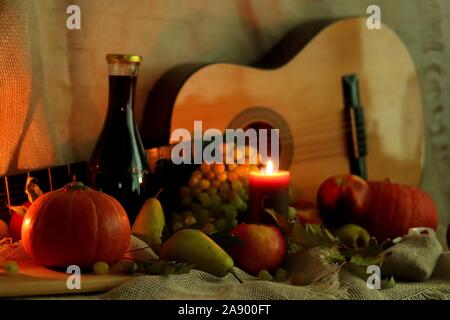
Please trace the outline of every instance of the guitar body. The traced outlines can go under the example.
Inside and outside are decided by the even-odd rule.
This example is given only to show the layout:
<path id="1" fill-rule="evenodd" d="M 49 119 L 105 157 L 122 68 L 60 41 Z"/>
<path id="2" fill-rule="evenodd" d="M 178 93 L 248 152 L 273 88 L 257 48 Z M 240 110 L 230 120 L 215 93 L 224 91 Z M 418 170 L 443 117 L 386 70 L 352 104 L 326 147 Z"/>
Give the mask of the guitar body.
<path id="1" fill-rule="evenodd" d="M 288 63 L 277 69 L 266 70 L 243 66 L 221 63 L 206 66 L 193 73 L 181 87 L 174 101 L 170 129 L 186 128 L 192 131 L 194 120 L 203 120 L 203 129 L 216 128 L 222 130 L 229 128 L 246 127 L 255 122 L 262 122 L 281 130 L 281 166 L 291 171 L 293 185 L 297 191 L 301 190 L 301 199 L 315 202 L 316 192 L 321 182 L 330 175 L 350 173 L 345 133 L 348 128 L 343 117 L 343 98 L 341 80 L 342 75 L 356 74 L 360 81 L 360 98 L 364 111 L 367 148 L 367 166 L 368 178 L 373 180 L 388 178 L 396 182 L 416 185 L 420 183 L 423 161 L 423 126 L 421 97 L 414 64 L 406 48 L 396 34 L 385 25 L 379 30 L 369 30 L 366 26 L 366 19 L 354 18 L 336 22 L 323 30 L 314 38 Z"/>

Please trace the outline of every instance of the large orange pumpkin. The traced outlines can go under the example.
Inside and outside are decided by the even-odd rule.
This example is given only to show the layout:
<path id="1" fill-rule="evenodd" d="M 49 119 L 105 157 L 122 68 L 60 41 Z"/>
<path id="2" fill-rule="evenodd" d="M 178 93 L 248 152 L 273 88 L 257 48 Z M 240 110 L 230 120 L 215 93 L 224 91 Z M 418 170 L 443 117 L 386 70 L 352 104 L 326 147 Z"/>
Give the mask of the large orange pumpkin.
<path id="1" fill-rule="evenodd" d="M 22 228 L 22 242 L 24 249 L 34 260 L 42 265 L 52 267 L 66 267 L 70 265 L 77 265 L 81 267 L 91 267 L 95 262 L 102 261 L 112 265 L 118 262 L 128 249 L 130 242 L 130 224 L 126 212 L 117 200 L 108 195 L 89 188 L 78 182 L 74 182 L 59 190 L 47 193 L 38 198 L 26 212 Z"/>
<path id="2" fill-rule="evenodd" d="M 436 229 L 438 224 L 438 213 L 436 205 L 431 197 L 424 191 L 418 188 L 410 186 L 393 183 L 386 181 L 368 181 L 370 198 L 370 202 L 366 216 L 365 226 L 372 232 L 370 233 L 379 239 L 393 238 L 406 234 L 409 228 L 416 227 L 427 227 Z"/>

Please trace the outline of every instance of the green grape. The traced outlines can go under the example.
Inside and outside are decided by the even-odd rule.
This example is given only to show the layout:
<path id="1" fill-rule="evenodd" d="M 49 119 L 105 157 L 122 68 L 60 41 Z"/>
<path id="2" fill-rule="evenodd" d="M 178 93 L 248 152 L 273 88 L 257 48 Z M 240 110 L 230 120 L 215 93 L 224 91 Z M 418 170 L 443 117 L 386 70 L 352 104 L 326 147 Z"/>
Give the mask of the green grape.
<path id="1" fill-rule="evenodd" d="M 192 192 L 192 194 L 195 198 L 199 199 L 200 194 L 201 196 L 202 190 L 198 187 L 194 187 L 196 188 L 193 188 L 191 192 Z"/>
<path id="2" fill-rule="evenodd" d="M 232 219 L 234 220 L 229 221 L 229 228 L 231 229 L 238 225 L 238 223 L 237 219 Z"/>
<path id="3" fill-rule="evenodd" d="M 217 194 L 213 194 L 210 196 L 211 202 L 211 207 L 215 207 L 219 205 L 220 205 L 221 201 L 221 199 L 219 195 Z"/>
<path id="4" fill-rule="evenodd" d="M 109 265 L 104 262 L 96 262 L 93 266 L 93 270 L 96 274 L 100 275 L 104 275 L 109 273 Z"/>
<path id="5" fill-rule="evenodd" d="M 223 173 L 225 170 L 225 166 L 224 164 L 217 163 L 213 164 L 213 168 L 212 166 L 213 172 L 215 172 L 216 174 Z"/>
<path id="6" fill-rule="evenodd" d="M 183 229 L 183 223 L 181 221 L 177 221 L 172 224 L 172 228 L 173 232 L 175 232 L 181 229 L 182 227 Z"/>
<path id="7" fill-rule="evenodd" d="M 218 189 L 215 187 L 210 187 L 207 191 L 207 192 L 210 196 L 215 195 L 219 194 L 218 193 Z"/>
<path id="8" fill-rule="evenodd" d="M 211 200 L 210 196 L 206 193 L 204 192 L 199 195 L 199 200 L 201 204 L 204 208 L 210 208 L 211 206 Z"/>
<path id="9" fill-rule="evenodd" d="M 195 217 L 191 215 L 189 216 L 188 216 L 184 219 L 184 223 L 186 226 L 190 226 L 196 223 L 197 222 Z"/>
<path id="10" fill-rule="evenodd" d="M 236 191 L 238 195 L 242 198 L 245 198 L 243 197 L 247 196 L 248 192 L 243 188 L 242 188 L 238 190 L 236 190 Z"/>
<path id="11" fill-rule="evenodd" d="M 273 279 L 272 275 L 266 270 L 262 270 L 258 273 L 258 277 L 260 280 L 267 281 L 272 281 Z"/>
<path id="12" fill-rule="evenodd" d="M 202 227 L 202 231 L 207 234 L 209 234 L 215 231 L 216 230 L 214 224 L 212 223 L 207 223 Z"/>
<path id="13" fill-rule="evenodd" d="M 194 215 L 198 213 L 201 210 L 203 210 L 203 207 L 198 203 L 194 202 L 189 206 L 191 207 L 189 207 L 194 214 Z"/>
<path id="14" fill-rule="evenodd" d="M 227 223 L 225 219 L 223 218 L 221 218 L 219 219 L 214 222 L 214 226 L 217 231 L 224 231 L 227 227 Z"/>
<path id="15" fill-rule="evenodd" d="M 239 197 L 238 193 L 237 192 L 232 190 L 232 191 L 229 192 L 228 196 L 228 200 L 231 202 Z"/>
<path id="16" fill-rule="evenodd" d="M 194 213 L 194 215 L 197 221 L 202 224 L 203 223 L 208 222 L 211 215 L 211 213 L 209 210 L 202 208 L 198 211 L 199 212 Z"/>
<path id="17" fill-rule="evenodd" d="M 200 179 L 194 176 L 190 176 L 192 177 L 190 178 L 188 184 L 189 188 L 193 189 L 194 188 L 195 188 L 200 180 Z"/>
<path id="18" fill-rule="evenodd" d="M 14 275 L 18 273 L 19 269 L 18 264 L 14 261 L 6 261 L 3 265 L 4 270 L 6 274 L 10 275 Z"/>
<path id="19" fill-rule="evenodd" d="M 197 181 L 198 182 L 201 178 L 202 180 L 203 175 L 201 171 L 197 170 L 193 172 L 191 176 L 191 178 L 195 178 Z"/>
<path id="20" fill-rule="evenodd" d="M 192 197 L 190 196 L 183 198 L 181 204 L 182 206 L 186 208 L 186 207 L 190 207 L 192 204 Z"/>
<path id="21" fill-rule="evenodd" d="M 240 190 L 243 190 L 243 186 L 241 182 L 242 181 L 237 180 L 233 180 L 235 181 L 232 181 L 231 186 L 232 190 L 233 190 L 237 192 Z"/>
<path id="22" fill-rule="evenodd" d="M 219 192 L 219 196 L 222 202 L 224 202 L 228 201 L 228 191 L 222 190 L 220 191 Z"/>
<path id="23" fill-rule="evenodd" d="M 237 210 L 234 206 L 230 204 L 225 204 L 223 208 L 224 216 L 228 221 L 230 221 L 236 218 L 238 214 Z"/>
<path id="24" fill-rule="evenodd" d="M 184 186 L 180 188 L 180 196 L 183 198 L 187 197 L 191 195 L 191 191 L 189 187 L 185 186 Z"/>
<path id="25" fill-rule="evenodd" d="M 290 206 L 289 205 L 288 214 L 290 219 L 295 218 L 297 214 L 297 210 L 294 207 Z"/>
<path id="26" fill-rule="evenodd" d="M 288 276 L 288 275 L 287 271 L 283 268 L 279 268 L 276 270 L 275 277 L 276 280 L 281 282 L 286 280 Z"/>
<path id="27" fill-rule="evenodd" d="M 219 187 L 219 191 L 228 191 L 230 190 L 230 186 L 228 182 L 222 182 Z"/>
<path id="28" fill-rule="evenodd" d="M 242 201 L 239 206 L 238 209 L 239 212 L 246 212 L 248 210 L 248 206 L 247 203 L 242 200 L 240 201 Z"/>

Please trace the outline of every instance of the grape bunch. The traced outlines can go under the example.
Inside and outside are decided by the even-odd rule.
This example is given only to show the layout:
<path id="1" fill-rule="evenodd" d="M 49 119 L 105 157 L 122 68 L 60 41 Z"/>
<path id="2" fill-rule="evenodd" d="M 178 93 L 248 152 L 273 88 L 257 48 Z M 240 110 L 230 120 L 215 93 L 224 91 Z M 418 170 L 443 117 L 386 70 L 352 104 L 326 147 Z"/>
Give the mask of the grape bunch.
<path id="1" fill-rule="evenodd" d="M 228 231 L 238 224 L 239 215 L 247 211 L 248 193 L 248 175 L 250 171 L 259 170 L 256 165 L 242 164 L 223 164 L 219 163 L 209 164 L 204 163 L 192 173 L 187 186 L 183 186 L 180 190 L 181 202 L 181 211 L 173 213 L 172 218 L 172 229 L 174 232 L 185 227 L 202 229 L 206 233 L 211 233 L 215 231 Z"/>

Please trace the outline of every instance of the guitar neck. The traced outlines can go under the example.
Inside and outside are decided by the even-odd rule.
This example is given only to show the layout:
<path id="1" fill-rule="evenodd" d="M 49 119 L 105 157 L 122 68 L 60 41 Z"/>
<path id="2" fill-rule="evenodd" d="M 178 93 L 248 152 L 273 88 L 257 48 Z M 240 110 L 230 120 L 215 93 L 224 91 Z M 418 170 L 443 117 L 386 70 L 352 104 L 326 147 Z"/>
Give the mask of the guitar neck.
<path id="1" fill-rule="evenodd" d="M 87 166 L 85 162 L 80 162 L 71 164 L 50 168 L 33 171 L 25 172 L 13 175 L 0 177 L 0 220 L 8 221 L 11 213 L 8 206 L 21 205 L 27 200 L 27 196 L 25 192 L 25 185 L 28 176 L 34 177 L 37 183 L 43 192 L 53 191 L 62 187 L 71 181 L 75 176 L 78 181 L 86 182 L 87 174 Z"/>

